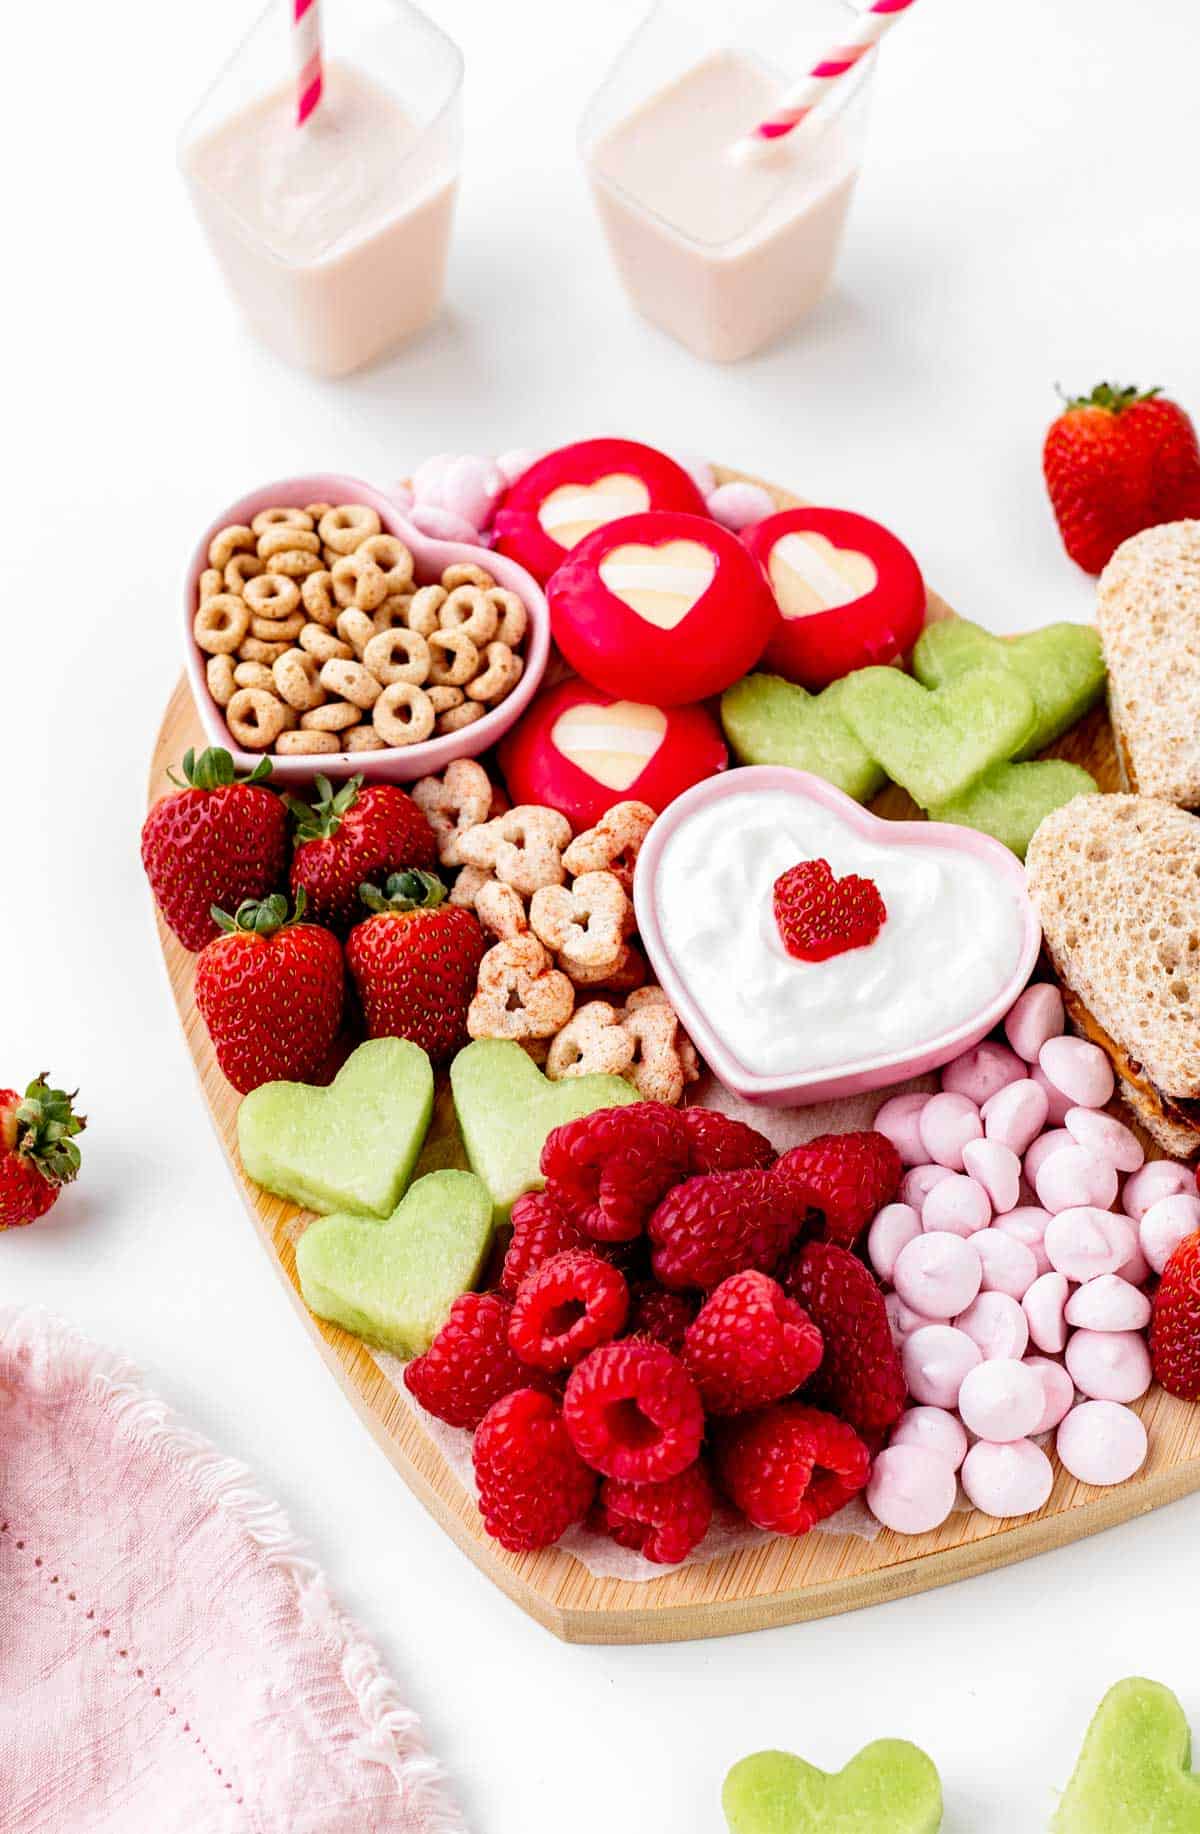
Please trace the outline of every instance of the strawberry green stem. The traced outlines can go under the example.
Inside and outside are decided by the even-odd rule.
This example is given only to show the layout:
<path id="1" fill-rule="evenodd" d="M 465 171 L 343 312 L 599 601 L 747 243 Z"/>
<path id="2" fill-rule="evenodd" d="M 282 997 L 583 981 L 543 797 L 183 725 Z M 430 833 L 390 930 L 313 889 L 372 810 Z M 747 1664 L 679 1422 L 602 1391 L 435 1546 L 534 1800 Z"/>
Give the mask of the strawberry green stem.
<path id="1" fill-rule="evenodd" d="M 446 898 L 445 886 L 435 874 L 415 869 L 409 869 L 389 876 L 382 891 L 369 882 L 360 885 L 359 894 L 362 901 L 373 914 L 400 913 L 437 908 Z"/>
<path id="2" fill-rule="evenodd" d="M 232 916 L 214 903 L 210 908 L 212 919 L 225 934 L 241 933 L 269 937 L 288 927 L 303 922 L 307 899 L 305 889 L 301 886 L 296 890 L 294 914 L 289 914 L 288 898 L 282 893 L 273 893 L 261 900 L 248 899 L 242 902 Z"/>
<path id="3" fill-rule="evenodd" d="M 1161 393 L 1161 389 L 1157 387 L 1142 392 L 1133 386 L 1124 386 L 1102 382 L 1093 389 L 1089 396 L 1070 397 L 1059 387 L 1058 392 L 1068 410 L 1093 407 L 1118 415 L 1130 406 L 1140 401 L 1152 399 Z"/>
<path id="4" fill-rule="evenodd" d="M 251 773 L 241 777 L 237 775 L 231 754 L 223 748 L 211 747 L 197 755 L 190 747 L 182 760 L 183 782 L 171 771 L 167 771 L 168 778 L 180 788 L 188 787 L 203 790 L 213 790 L 237 783 L 254 784 L 263 782 L 272 774 L 271 760 L 265 756 L 260 759 Z"/>
<path id="5" fill-rule="evenodd" d="M 284 800 L 295 823 L 295 840 L 298 845 L 314 839 L 328 839 L 336 835 L 345 816 L 355 804 L 364 779 L 362 775 L 353 776 L 335 793 L 329 779 L 319 774 L 313 782 L 318 795 L 316 803 L 311 805 L 294 796 L 287 796 Z"/>
<path id="6" fill-rule="evenodd" d="M 67 1092 L 50 1086 L 47 1074 L 42 1074 L 29 1084 L 15 1110 L 16 1135 L 15 1152 L 29 1160 L 48 1183 L 58 1187 L 74 1180 L 80 1168 L 81 1158 L 74 1137 L 85 1129 L 86 1118 L 73 1112 L 73 1103 L 78 1092 Z"/>

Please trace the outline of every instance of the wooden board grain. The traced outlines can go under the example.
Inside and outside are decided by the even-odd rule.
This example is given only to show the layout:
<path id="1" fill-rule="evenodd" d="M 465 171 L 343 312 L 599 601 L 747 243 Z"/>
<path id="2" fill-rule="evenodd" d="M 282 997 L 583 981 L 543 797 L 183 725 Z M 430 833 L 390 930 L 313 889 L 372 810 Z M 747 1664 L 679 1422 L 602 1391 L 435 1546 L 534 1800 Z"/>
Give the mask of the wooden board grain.
<path id="1" fill-rule="evenodd" d="M 1051 1497 L 1038 1515 L 1006 1525 L 971 1511 L 953 1515 L 937 1532 L 913 1538 L 882 1531 L 874 1541 L 829 1535 L 774 1539 L 645 1583 L 593 1578 L 576 1560 L 559 1551 L 510 1555 L 485 1535 L 477 1509 L 412 1410 L 400 1399 L 359 1340 L 312 1317 L 302 1303 L 295 1278 L 294 1243 L 306 1220 L 295 1206 L 261 1191 L 242 1172 L 236 1145 L 237 1096 L 220 1073 L 193 998 L 194 960 L 156 918 L 169 983 L 215 1129 L 251 1219 L 287 1294 L 300 1311 L 325 1361 L 377 1443 L 428 1510 L 470 1559 L 528 1614 L 566 1641 L 617 1644 L 686 1640 L 732 1634 L 845 1612 L 956 1581 L 1047 1551 L 1147 1512 L 1200 1488 L 1200 1410 L 1153 1390 L 1138 1406 L 1150 1434 L 1150 1460 L 1135 1480 L 1107 1491 L 1080 1484 L 1059 1469 Z M 165 772 L 204 737 L 183 679 L 167 704 L 148 783 L 151 801 L 170 788 Z M 1110 731 L 1103 709 L 1096 709 L 1053 749 L 1090 770 L 1104 790 L 1120 787 Z M 452 1103 L 444 1079 L 420 1170 L 456 1161 L 458 1150 Z M 878 812 L 898 819 L 916 814 L 904 793 L 890 787 L 875 805 Z M 944 602 L 931 595 L 930 616 L 952 615 Z M 781 508 L 798 500 L 776 490 Z"/>

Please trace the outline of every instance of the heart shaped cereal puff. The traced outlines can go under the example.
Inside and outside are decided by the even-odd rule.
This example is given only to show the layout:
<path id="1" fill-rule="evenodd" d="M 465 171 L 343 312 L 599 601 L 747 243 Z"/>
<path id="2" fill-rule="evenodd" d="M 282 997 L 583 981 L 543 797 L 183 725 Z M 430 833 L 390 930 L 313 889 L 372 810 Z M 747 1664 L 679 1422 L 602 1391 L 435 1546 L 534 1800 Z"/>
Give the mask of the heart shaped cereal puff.
<path id="1" fill-rule="evenodd" d="M 740 764 L 781 764 L 820 775 L 857 801 L 866 802 L 884 786 L 885 775 L 842 716 L 840 709 L 846 682 L 838 681 L 816 695 L 774 674 L 750 674 L 724 693 L 719 711 L 726 736 Z"/>
<path id="2" fill-rule="evenodd" d="M 1078 795 L 1097 793 L 1098 786 L 1086 770 L 1063 760 L 1047 760 L 993 765 L 969 790 L 929 811 L 934 819 L 970 827 L 991 835 L 1024 859 L 1029 843 L 1044 817 Z"/>
<path id="3" fill-rule="evenodd" d="M 350 1055 L 329 1088 L 282 1081 L 262 1085 L 243 1099 L 238 1114 L 238 1142 L 242 1163 L 249 1177 L 265 1188 L 318 1212 L 341 1211 L 376 1217 L 388 1217 L 409 1182 L 431 1119 L 434 1087 L 429 1058 L 417 1045 L 389 1036 L 363 1043 Z"/>
<path id="4" fill-rule="evenodd" d="M 928 1756 L 913 1744 L 898 1740 L 879 1740 L 865 1747 L 838 1773 L 827 1773 L 790 1754 L 768 1751 L 749 1757 L 734 1767 L 726 1778 L 722 1799 L 730 1834 L 936 1834 L 942 1824 L 942 1793 L 938 1771 Z"/>
<path id="5" fill-rule="evenodd" d="M 325 1216 L 312 1223 L 296 1245 L 296 1268 L 305 1302 L 315 1314 L 403 1358 L 426 1352 L 448 1315 L 454 1300 L 478 1282 L 492 1241 L 492 1204 L 481 1181 L 466 1172 L 447 1169 L 419 1178 L 385 1222 L 345 1214 Z"/>
<path id="6" fill-rule="evenodd" d="M 1035 731 L 1017 755 L 1025 759 L 1043 750 L 1078 721 L 1103 691 L 1106 675 L 1099 635 L 1091 626 L 1060 622 L 1019 636 L 1002 638 L 963 618 L 947 618 L 926 627 L 913 652 L 913 671 L 923 685 L 937 689 L 978 667 L 1005 667 L 1019 676 L 1034 698 L 1037 720 Z"/>
<path id="7" fill-rule="evenodd" d="M 840 708 L 862 745 L 923 809 L 927 810 L 962 794 L 994 764 L 1012 759 L 1027 745 L 1037 727 L 1034 699 L 1020 677 L 1008 670 L 994 667 L 976 669 L 932 691 L 894 668 L 881 666 L 864 669 L 845 679 Z"/>
<path id="8" fill-rule="evenodd" d="M 505 1219 L 518 1196 L 543 1186 L 539 1163 L 543 1143 L 553 1128 L 598 1109 L 638 1102 L 638 1093 L 623 1078 L 605 1074 L 591 1074 L 553 1082 L 547 1079 L 518 1044 L 509 1040 L 485 1039 L 473 1042 L 458 1054 L 449 1071 L 459 1125 L 470 1165 L 489 1190 L 496 1207 L 498 1222 Z"/>
<path id="9" fill-rule="evenodd" d="M 1072 1778 L 1051 1825 L 1053 1834 L 1200 1834 L 1200 1778 L 1192 1773 L 1190 1728 L 1179 1701 L 1168 1688 L 1146 1679 L 1130 1678 L 1117 1683 L 1103 1699 L 1091 1723 Z"/>

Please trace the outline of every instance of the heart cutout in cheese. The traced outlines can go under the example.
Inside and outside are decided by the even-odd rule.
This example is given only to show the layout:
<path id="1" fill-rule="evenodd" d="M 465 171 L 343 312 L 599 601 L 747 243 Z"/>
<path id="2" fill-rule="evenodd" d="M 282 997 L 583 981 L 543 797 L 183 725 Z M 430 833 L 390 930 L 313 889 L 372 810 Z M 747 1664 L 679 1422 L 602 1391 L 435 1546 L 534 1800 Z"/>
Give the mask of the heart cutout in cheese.
<path id="1" fill-rule="evenodd" d="M 566 484 L 550 492 L 539 508 L 538 519 L 544 532 L 565 549 L 570 549 L 596 529 L 616 519 L 642 513 L 651 507 L 650 493 L 644 481 L 633 474 L 616 473 L 602 478 L 589 485 Z"/>
<path id="2" fill-rule="evenodd" d="M 647 622 L 662 630 L 674 630 L 710 588 L 716 571 L 716 560 L 711 550 L 697 542 L 677 539 L 655 547 L 642 544 L 629 544 L 613 549 L 600 564 L 599 576 L 608 590 Z"/>
<path id="3" fill-rule="evenodd" d="M 801 618 L 849 604 L 876 589 L 879 573 L 869 556 L 856 549 L 836 547 L 825 535 L 815 531 L 794 531 L 782 536 L 771 551 L 768 572 L 781 615 L 786 619 Z"/>
<path id="4" fill-rule="evenodd" d="M 618 701 L 606 706 L 578 704 L 566 710 L 555 723 L 551 735 L 553 744 L 562 755 L 608 789 L 624 792 L 639 778 L 661 746 L 667 730 L 667 715 L 658 707 L 627 701 Z"/>

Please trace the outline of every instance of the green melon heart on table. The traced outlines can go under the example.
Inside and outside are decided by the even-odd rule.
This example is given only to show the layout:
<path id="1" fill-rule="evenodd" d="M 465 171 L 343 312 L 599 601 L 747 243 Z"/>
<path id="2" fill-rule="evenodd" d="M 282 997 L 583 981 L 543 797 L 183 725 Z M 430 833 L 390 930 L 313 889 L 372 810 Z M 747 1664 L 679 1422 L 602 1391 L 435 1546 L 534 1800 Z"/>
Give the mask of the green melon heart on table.
<path id="1" fill-rule="evenodd" d="M 846 683 L 837 681 L 817 695 L 774 674 L 751 674 L 734 685 L 721 698 L 720 714 L 726 737 L 739 763 L 751 765 L 784 765 L 818 774 L 859 802 L 868 801 L 886 782 L 884 771 L 860 742 L 839 710 Z"/>
<path id="2" fill-rule="evenodd" d="M 998 839 L 1022 860 L 1041 821 L 1055 809 L 1079 795 L 1097 793 L 1098 786 L 1088 772 L 1064 760 L 1046 760 L 995 765 L 958 797 L 929 810 L 932 819 L 974 828 Z"/>
<path id="3" fill-rule="evenodd" d="M 459 1052 L 451 1065 L 450 1079 L 457 1116 L 470 1167 L 492 1194 L 498 1223 L 506 1219 L 516 1198 L 543 1185 L 538 1163 L 545 1138 L 555 1127 L 601 1108 L 636 1103 L 640 1098 L 630 1084 L 613 1075 L 595 1074 L 549 1081 L 515 1041 L 478 1040 Z"/>
<path id="4" fill-rule="evenodd" d="M 418 1179 L 386 1221 L 344 1214 L 328 1215 L 313 1222 L 296 1245 L 296 1269 L 305 1302 L 315 1314 L 400 1357 L 411 1358 L 427 1350 L 445 1321 L 455 1299 L 479 1283 L 493 1235 L 492 1200 L 482 1183 L 470 1173 L 448 1169 Z"/>
<path id="5" fill-rule="evenodd" d="M 409 1182 L 430 1123 L 435 1088 L 429 1058 L 417 1045 L 393 1037 L 360 1044 L 327 1088 L 283 1081 L 264 1084 L 244 1098 L 237 1113 L 239 1150 L 245 1171 L 259 1185 L 316 1212 L 341 1211 L 375 1217 L 388 1217 Z"/>
<path id="6" fill-rule="evenodd" d="M 1090 1725 L 1073 1776 L 1051 1824 L 1052 1834 L 1200 1834 L 1200 1778 L 1192 1773 L 1190 1729 L 1178 1698 L 1163 1685 L 1137 1677 L 1118 1682 L 1103 1699 Z"/>
<path id="7" fill-rule="evenodd" d="M 994 764 L 1010 760 L 1026 745 L 1037 725 L 1033 697 L 1019 676 L 1008 670 L 991 667 L 974 670 L 933 691 L 894 668 L 879 666 L 860 670 L 845 678 L 841 709 L 861 743 L 921 808 L 928 810 L 962 794 Z"/>
<path id="8" fill-rule="evenodd" d="M 949 618 L 927 625 L 913 653 L 913 672 L 923 685 L 937 689 L 978 667 L 1003 667 L 1019 675 L 1034 698 L 1037 726 L 1017 756 L 1024 758 L 1042 751 L 1077 722 L 1098 699 L 1104 688 L 1106 673 L 1099 635 L 1093 627 L 1071 623 L 1056 623 L 1019 636 L 1002 638 L 965 619 Z"/>
<path id="9" fill-rule="evenodd" d="M 839 1773 L 825 1773 L 795 1755 L 767 1751 L 747 1758 L 730 1770 L 724 1786 L 722 1802 L 730 1834 L 936 1834 L 942 1824 L 942 1793 L 938 1771 L 926 1754 L 910 1742 L 880 1739 L 864 1748 Z"/>

